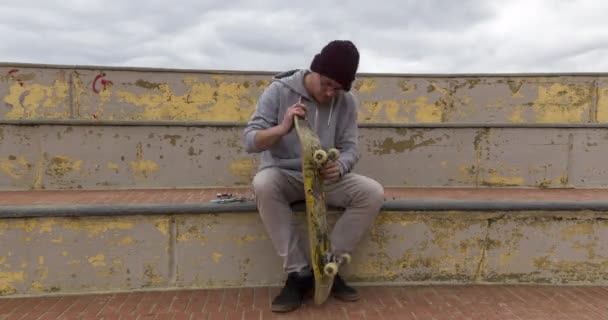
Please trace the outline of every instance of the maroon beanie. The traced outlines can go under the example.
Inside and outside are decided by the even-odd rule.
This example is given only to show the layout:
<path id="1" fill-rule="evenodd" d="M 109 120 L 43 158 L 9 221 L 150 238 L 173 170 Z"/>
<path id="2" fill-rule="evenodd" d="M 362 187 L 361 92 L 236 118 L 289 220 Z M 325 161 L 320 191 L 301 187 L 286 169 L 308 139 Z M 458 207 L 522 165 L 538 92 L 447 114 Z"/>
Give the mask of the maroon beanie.
<path id="1" fill-rule="evenodd" d="M 359 53 L 353 42 L 346 40 L 335 40 L 328 43 L 322 50 L 320 54 L 316 54 L 311 64 L 311 70 L 332 79 L 341 84 L 345 91 L 349 91 L 352 83 L 354 81 L 359 62 Z"/>

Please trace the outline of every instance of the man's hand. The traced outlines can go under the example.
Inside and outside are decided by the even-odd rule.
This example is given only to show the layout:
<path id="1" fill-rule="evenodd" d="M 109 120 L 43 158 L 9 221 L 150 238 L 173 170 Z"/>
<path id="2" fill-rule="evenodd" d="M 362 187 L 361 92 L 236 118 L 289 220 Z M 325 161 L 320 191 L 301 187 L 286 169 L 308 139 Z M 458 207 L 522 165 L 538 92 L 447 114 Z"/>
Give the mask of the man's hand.
<path id="1" fill-rule="evenodd" d="M 302 117 L 306 115 L 306 107 L 303 103 L 298 102 L 289 107 L 286 112 L 281 123 L 279 124 L 281 135 L 286 135 L 291 129 L 293 125 L 294 121 L 294 116 L 300 116 Z"/>
<path id="2" fill-rule="evenodd" d="M 261 150 L 267 150 L 278 141 L 279 141 L 281 137 L 289 133 L 293 125 L 294 120 L 294 116 L 304 116 L 306 113 L 306 106 L 301 103 L 296 103 L 289 107 L 286 112 L 282 120 L 282 122 L 275 126 L 267 129 L 257 131 L 254 142 L 256 147 Z"/>
<path id="3" fill-rule="evenodd" d="M 339 165 L 337 162 L 333 161 L 328 161 L 325 165 L 320 171 L 325 181 L 332 182 L 334 182 L 338 180 L 340 176 L 340 170 Z"/>

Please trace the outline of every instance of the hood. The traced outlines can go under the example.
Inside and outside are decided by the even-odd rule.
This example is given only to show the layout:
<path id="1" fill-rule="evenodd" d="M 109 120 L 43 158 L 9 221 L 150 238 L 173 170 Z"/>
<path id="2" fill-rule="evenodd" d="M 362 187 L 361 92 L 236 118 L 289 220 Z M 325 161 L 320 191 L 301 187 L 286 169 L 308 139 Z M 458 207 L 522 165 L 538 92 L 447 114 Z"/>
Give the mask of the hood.
<path id="1" fill-rule="evenodd" d="M 304 85 L 304 81 L 305 75 L 311 72 L 310 70 L 302 69 L 296 69 L 294 70 L 286 71 L 278 74 L 274 76 L 272 81 L 276 81 L 282 83 L 296 93 L 301 97 L 299 101 L 302 102 L 302 97 L 310 101 L 315 101 L 308 93 Z M 334 97 L 330 102 L 330 108 L 329 115 L 327 119 L 327 126 L 329 127 L 331 123 L 333 111 L 335 106 L 336 98 Z M 319 116 L 318 109 L 315 107 L 314 122 L 315 131 L 317 131 L 318 125 Z"/>

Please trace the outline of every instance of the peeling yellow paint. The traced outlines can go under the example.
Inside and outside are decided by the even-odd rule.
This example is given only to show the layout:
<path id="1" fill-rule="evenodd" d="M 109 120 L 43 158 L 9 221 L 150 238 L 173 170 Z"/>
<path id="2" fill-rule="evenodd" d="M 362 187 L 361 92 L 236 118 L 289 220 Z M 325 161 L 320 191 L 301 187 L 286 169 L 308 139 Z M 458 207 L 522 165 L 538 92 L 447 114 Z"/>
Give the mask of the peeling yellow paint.
<path id="1" fill-rule="evenodd" d="M 170 223 L 168 219 L 157 219 L 155 222 L 156 229 L 160 231 L 164 236 L 168 236 L 169 234 L 169 225 Z"/>
<path id="2" fill-rule="evenodd" d="M 121 239 L 119 243 L 122 246 L 132 245 L 136 242 L 135 241 L 132 237 L 128 236 Z"/>
<path id="3" fill-rule="evenodd" d="M 423 123 L 440 123 L 442 118 L 442 114 L 443 112 L 442 107 L 434 103 L 428 103 L 428 97 L 422 96 L 415 99 L 412 103 L 412 105 L 418 106 L 415 118 L 416 122 Z"/>
<path id="4" fill-rule="evenodd" d="M 524 185 L 526 182 L 525 178 L 521 177 L 513 177 L 495 176 L 491 176 L 489 177 L 484 177 L 483 180 L 484 183 L 493 185 L 510 186 L 515 186 Z"/>
<path id="5" fill-rule="evenodd" d="M 107 167 L 108 169 L 118 171 L 119 167 L 119 165 L 115 163 L 109 162 L 107 165 Z"/>
<path id="6" fill-rule="evenodd" d="M 596 253 L 597 245 L 598 247 L 597 243 L 593 242 L 585 244 L 580 243 L 582 242 L 577 241 L 571 246 L 575 249 L 582 249 L 587 251 L 587 257 L 590 261 L 594 260 L 599 257 Z M 602 259 L 605 260 L 605 256 L 601 256 Z"/>
<path id="7" fill-rule="evenodd" d="M 70 226 L 75 229 L 85 229 L 89 233 L 88 235 L 90 238 L 106 232 L 110 230 L 129 230 L 133 229 L 134 223 L 130 221 L 123 221 L 117 220 L 119 221 L 101 221 L 89 223 L 84 223 L 78 226 L 74 226 L 74 223 L 69 223 Z"/>
<path id="8" fill-rule="evenodd" d="M 402 153 L 406 151 L 411 151 L 418 148 L 429 146 L 431 146 L 441 141 L 441 137 L 436 139 L 432 138 L 428 139 L 420 132 L 414 132 L 406 139 L 402 139 L 396 140 L 391 137 L 389 137 L 380 142 L 381 141 L 374 141 L 372 145 L 370 146 L 369 151 L 377 155 L 382 155 L 394 153 Z"/>
<path id="9" fill-rule="evenodd" d="M 549 84 L 540 84 L 538 88 L 538 97 L 534 103 L 533 108 L 536 114 L 537 123 L 577 123 L 583 121 L 583 115 L 588 113 L 591 106 L 591 98 L 589 89 L 579 85 L 567 85 L 559 83 L 553 83 Z"/>
<path id="10" fill-rule="evenodd" d="M 77 220 L 62 218 L 47 218 L 43 219 L 19 219 L 7 221 L 0 221 L 0 235 L 7 229 L 19 229 L 29 233 L 37 232 L 38 233 L 50 233 L 53 227 L 59 227 L 77 231 L 82 231 L 87 232 L 88 237 L 91 238 L 95 237 L 110 230 L 130 230 L 133 228 L 134 222 L 124 218 L 108 219 L 97 219 Z"/>
<path id="11" fill-rule="evenodd" d="M 199 229 L 196 225 L 192 225 L 182 229 L 182 228 L 178 229 L 177 233 L 177 241 L 180 242 L 187 242 L 195 239 L 198 240 L 199 244 L 204 247 L 206 240 L 207 242 L 207 237 Z"/>
<path id="12" fill-rule="evenodd" d="M 69 253 L 65 250 L 63 250 L 62 253 L 63 256 L 67 256 Z"/>
<path id="13" fill-rule="evenodd" d="M 38 159 L 36 167 L 36 171 L 34 181 L 33 183 L 34 189 L 38 189 L 37 190 L 42 188 L 42 183 L 44 167 L 44 156 L 46 156 L 46 153 L 44 153 L 43 156 Z"/>
<path id="14" fill-rule="evenodd" d="M 215 251 L 212 255 L 212 259 L 213 259 L 215 263 L 220 263 L 221 259 L 223 255 L 223 254 L 216 252 Z"/>
<path id="15" fill-rule="evenodd" d="M 358 116 L 359 122 L 368 123 L 376 122 L 380 119 L 386 119 L 386 122 L 409 122 L 409 108 L 402 108 L 398 102 L 394 100 L 385 100 L 383 101 L 364 101 L 362 104 L 363 108 L 359 109 Z"/>
<path id="16" fill-rule="evenodd" d="M 22 86 L 18 83 L 11 85 L 9 89 L 9 93 L 4 97 L 4 102 L 12 108 L 5 116 L 6 119 L 37 119 L 41 118 L 52 119 L 60 119 L 69 117 L 68 98 L 68 92 L 69 84 L 63 79 L 59 79 L 54 81 L 53 85 L 49 86 L 38 84 L 25 84 Z M 53 108 L 53 113 L 42 108 Z M 58 77 L 63 77 L 62 72 Z"/>
<path id="17" fill-rule="evenodd" d="M 247 121 L 254 109 L 260 93 L 269 84 L 269 80 L 251 80 L 252 76 L 244 75 L 211 76 L 207 75 L 185 76 L 172 74 L 164 83 L 138 79 L 131 82 L 119 82 L 114 78 L 114 84 L 96 94 L 91 91 L 91 78 L 97 75 L 87 71 L 69 71 L 73 80 L 72 91 L 73 100 L 70 105 L 70 87 L 66 71 L 50 71 L 42 70 L 42 74 L 50 74 L 56 78 L 52 84 L 38 84 L 32 72 L 30 80 L 22 86 L 17 82 L 12 83 L 3 99 L 11 108 L 6 119 L 37 118 L 51 119 L 62 118 L 66 119 L 72 116 L 69 106 L 73 105 L 75 116 L 104 120 L 120 119 L 125 120 L 164 120 Z M 496 97 L 497 103 L 490 106 L 505 108 L 510 122 L 571 122 L 582 121 L 589 112 L 594 92 L 592 83 L 569 83 L 568 80 L 539 78 L 502 79 L 497 82 L 485 78 L 448 80 L 408 79 L 387 79 L 380 77 L 365 77 L 356 81 L 354 89 L 365 97 L 360 113 L 362 122 L 413 122 L 434 123 L 441 122 L 445 112 L 464 112 L 461 117 L 478 112 L 487 113 L 482 108 L 488 107 L 487 103 L 477 103 L 480 98 L 462 95 L 453 98 L 455 86 L 472 88 L 481 83 L 491 87 L 506 87 L 506 92 Z M 527 105 L 519 105 L 524 97 L 521 87 L 530 88 L 538 84 L 538 95 L 532 105 L 536 114 L 536 120 L 522 118 Z M 598 104 L 597 121 L 608 121 L 608 89 L 600 78 L 597 100 Z M 459 104 L 470 107 L 444 111 L 440 102 L 456 98 Z M 386 105 L 385 111 L 377 110 Z M 112 79 L 112 75 L 108 74 L 107 79 Z M 135 72 L 134 76 L 144 76 Z"/>
<path id="18" fill-rule="evenodd" d="M 98 254 L 98 255 L 88 258 L 89 263 L 95 267 L 106 266 L 105 260 L 105 256 L 102 254 Z"/>
<path id="19" fill-rule="evenodd" d="M 0 295 L 4 294 L 8 294 L 16 292 L 15 283 L 23 283 L 25 274 L 24 271 L 20 271 L 10 272 L 0 270 Z"/>
<path id="20" fill-rule="evenodd" d="M 98 95 L 100 99 L 100 101 L 105 103 L 110 102 L 110 100 L 112 97 L 112 93 L 111 86 L 108 86 L 106 89 L 99 92 Z"/>
<path id="21" fill-rule="evenodd" d="M 23 155 L 19 155 L 18 157 L 11 156 L 2 158 L 0 156 L 0 170 L 6 174 L 14 179 L 21 179 L 25 175 L 29 173 L 32 167 L 32 165 L 27 161 Z"/>
<path id="22" fill-rule="evenodd" d="M 44 258 L 43 256 L 39 256 L 38 261 L 39 265 L 43 265 L 44 263 Z"/>
<path id="23" fill-rule="evenodd" d="M 359 109 L 359 122 L 366 123 L 374 123 L 378 122 L 385 123 L 406 123 L 415 121 L 422 123 L 438 123 L 442 122 L 443 110 L 442 106 L 437 103 L 430 103 L 428 97 L 424 96 L 420 96 L 412 100 L 403 100 L 399 103 L 397 100 L 365 101 L 362 104 L 363 107 Z"/>
<path id="24" fill-rule="evenodd" d="M 246 121 L 255 108 L 255 98 L 249 98 L 254 87 L 246 83 L 232 82 L 221 79 L 223 77 L 214 77 L 213 82 L 204 82 L 196 77 L 184 77 L 183 82 L 187 87 L 185 93 L 180 95 L 173 92 L 169 85 L 164 83 L 158 84 L 157 88 L 140 94 L 125 90 L 112 90 L 112 97 L 107 97 L 105 101 L 116 101 L 133 105 L 143 108 L 142 112 L 135 114 L 133 118 L 152 120 L 198 120 L 221 121 Z"/>
<path id="25" fill-rule="evenodd" d="M 40 280 L 46 280 L 48 276 L 49 270 L 49 269 L 50 268 L 41 266 L 42 267 L 38 267 L 37 270 L 40 274 Z"/>
<path id="26" fill-rule="evenodd" d="M 1 257 L 0 260 L 0 264 L 4 264 L 6 262 L 7 258 L 5 257 Z"/>
<path id="27" fill-rule="evenodd" d="M 41 283 L 37 281 L 33 281 L 31 284 L 31 289 L 35 291 L 40 292 L 44 291 L 44 285 Z"/>
<path id="28" fill-rule="evenodd" d="M 138 161 L 133 161 L 129 164 L 131 164 L 131 168 L 134 174 L 134 175 L 138 176 L 145 177 L 147 178 L 149 174 L 158 170 L 158 166 L 154 161 L 148 160 L 140 160 Z"/>
<path id="29" fill-rule="evenodd" d="M 59 237 L 55 239 L 51 239 L 51 242 L 56 243 L 63 243 L 63 238 L 64 237 L 60 236 Z"/>
<path id="30" fill-rule="evenodd" d="M 235 240 L 236 244 L 240 246 L 243 246 L 249 243 L 256 242 L 254 241 L 266 240 L 268 239 L 266 235 L 253 235 L 247 234 L 242 236 L 238 236 Z"/>
<path id="31" fill-rule="evenodd" d="M 371 93 L 376 90 L 377 86 L 376 80 L 374 79 L 362 79 L 357 82 L 355 86 L 356 90 L 362 93 Z"/>
<path id="32" fill-rule="evenodd" d="M 566 173 L 564 173 L 564 174 L 558 177 L 553 179 L 547 178 L 543 178 L 540 180 L 535 182 L 535 186 L 543 188 L 551 186 L 562 186 L 567 184 L 568 182 L 568 177 Z"/>
<path id="33" fill-rule="evenodd" d="M 150 174 L 158 170 L 158 165 L 154 161 L 148 160 L 143 160 L 143 148 L 141 143 L 138 143 L 137 148 L 137 161 L 131 161 L 130 164 L 134 175 L 137 176 L 147 178 L 149 174 Z"/>
<path id="34" fill-rule="evenodd" d="M 447 169 L 447 161 L 443 160 L 445 161 L 441 161 L 440 166 L 441 164 L 441 167 L 445 169 L 446 167 Z"/>
<path id="35" fill-rule="evenodd" d="M 251 179 L 255 173 L 257 166 L 255 159 L 245 159 L 241 160 L 234 161 L 230 163 L 230 170 L 232 175 L 236 177 Z"/>
<path id="36" fill-rule="evenodd" d="M 608 122 L 608 87 L 600 87 L 599 89 L 598 87 L 597 108 L 597 121 L 603 123 Z"/>
<path id="37" fill-rule="evenodd" d="M 514 106 L 513 109 L 513 111 L 509 117 L 509 120 L 513 123 L 522 123 L 525 121 L 522 116 L 522 114 L 523 108 L 520 106 Z"/>
<path id="38" fill-rule="evenodd" d="M 50 233 L 48 234 L 52 233 L 53 220 L 45 220 L 45 221 L 41 221 L 38 228 L 38 232 L 39 234 Z M 59 239 L 61 240 L 57 242 L 61 242 L 63 238 L 60 235 Z M 51 241 L 55 242 L 57 241 L 53 240 Z"/>
<path id="39" fill-rule="evenodd" d="M 152 263 L 146 263 L 144 267 L 144 274 L 151 284 L 158 284 L 163 282 L 163 277 L 154 272 L 156 268 L 154 264 Z"/>
<path id="40" fill-rule="evenodd" d="M 590 223 L 578 223 L 580 224 L 575 224 L 562 228 L 561 232 L 562 236 L 561 240 L 571 240 L 578 235 L 587 235 L 592 234 L 594 230 L 594 226 Z"/>
<path id="41" fill-rule="evenodd" d="M 46 174 L 57 177 L 62 177 L 71 172 L 76 171 L 81 171 L 82 160 L 73 159 L 69 157 L 62 155 L 55 155 L 49 162 L 46 170 Z"/>

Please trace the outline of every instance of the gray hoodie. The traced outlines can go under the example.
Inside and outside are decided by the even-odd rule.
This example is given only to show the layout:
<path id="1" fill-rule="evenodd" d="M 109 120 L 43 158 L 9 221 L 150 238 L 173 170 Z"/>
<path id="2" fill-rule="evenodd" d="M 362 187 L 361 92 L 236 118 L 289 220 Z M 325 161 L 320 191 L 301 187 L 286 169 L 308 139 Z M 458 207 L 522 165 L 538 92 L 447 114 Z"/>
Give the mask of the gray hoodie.
<path id="1" fill-rule="evenodd" d="M 352 92 L 343 92 L 339 94 L 327 105 L 319 106 L 307 92 L 304 86 L 304 75 L 311 71 L 305 70 L 293 70 L 276 75 L 269 86 L 260 97 L 254 112 L 244 131 L 245 150 L 249 153 L 257 153 L 262 152 L 259 170 L 272 167 L 301 171 L 301 146 L 294 127 L 287 135 L 280 138 L 272 147 L 264 151 L 257 149 L 254 142 L 257 130 L 266 129 L 280 124 L 287 109 L 301 99 L 302 103 L 306 105 L 309 124 L 318 134 L 323 148 L 328 149 L 335 146 L 340 152 L 339 163 L 341 175 L 350 172 L 359 158 L 358 147 L 358 129 L 357 124 L 358 104 Z"/>

